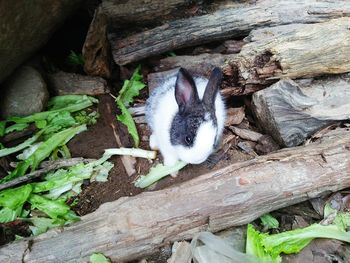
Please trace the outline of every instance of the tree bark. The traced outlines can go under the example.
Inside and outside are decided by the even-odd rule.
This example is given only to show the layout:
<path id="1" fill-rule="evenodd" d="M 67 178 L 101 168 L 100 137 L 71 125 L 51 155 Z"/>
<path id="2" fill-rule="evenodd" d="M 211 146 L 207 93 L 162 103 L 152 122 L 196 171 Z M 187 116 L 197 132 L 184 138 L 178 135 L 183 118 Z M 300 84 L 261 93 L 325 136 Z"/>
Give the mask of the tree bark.
<path id="1" fill-rule="evenodd" d="M 200 4 L 204 0 L 197 0 L 193 1 L 187 0 L 166 0 L 168 1 L 158 0 L 147 1 L 143 0 L 130 0 L 126 1 L 114 0 L 103 0 L 101 5 L 103 11 L 107 16 L 112 23 L 114 27 L 120 27 L 124 26 L 128 24 L 141 24 L 143 25 L 156 22 L 163 21 L 167 19 L 178 17 L 184 15 L 184 10 L 182 7 L 190 6 L 190 4 L 196 3 Z M 179 10 L 181 7 L 181 11 Z"/>
<path id="2" fill-rule="evenodd" d="M 303 0 L 296 1 L 292 0 L 260 0 L 253 4 L 240 5 L 237 7 L 221 9 L 211 14 L 187 19 L 173 21 L 158 27 L 139 33 L 130 36 L 123 39 L 114 39 L 112 36 L 111 43 L 112 51 L 115 62 L 120 65 L 124 65 L 151 56 L 187 46 L 192 46 L 215 41 L 246 35 L 252 30 L 261 27 L 281 25 L 296 23 L 312 23 L 326 21 L 332 18 L 350 16 L 350 5 L 349 1 Z"/>
<path id="3" fill-rule="evenodd" d="M 350 186 L 349 168 L 350 164 L 350 132 L 337 130 L 332 134 L 322 137 L 322 143 L 314 143 L 307 146 L 287 149 L 248 161 L 234 164 L 164 190 L 142 193 L 134 197 L 123 197 L 116 201 L 104 204 L 95 212 L 82 217 L 80 222 L 64 228 L 51 230 L 42 235 L 8 244 L 0 249 L 0 262 L 77 262 L 87 259 L 93 252 L 101 252 L 115 261 L 130 260 L 152 253 L 166 243 L 190 238 L 196 233 L 203 230 L 214 232 L 234 226 L 245 224 L 268 212 L 316 197 L 327 192 L 337 191 Z"/>
<path id="4" fill-rule="evenodd" d="M 286 25 L 260 29 L 252 31 L 249 36 L 245 39 L 248 43 L 242 47 L 241 53 L 237 54 L 224 55 L 220 54 L 203 54 L 196 56 L 183 56 L 169 57 L 161 60 L 155 70 L 167 70 L 176 67 L 187 67 L 192 74 L 197 75 L 207 76 L 211 69 L 216 66 L 220 66 L 223 70 L 224 76 L 221 93 L 226 97 L 250 94 L 262 89 L 275 82 L 280 78 L 293 78 L 310 77 L 328 74 L 338 74 L 350 71 L 350 62 L 348 58 L 350 55 L 350 33 L 348 29 L 350 26 L 350 18 L 342 18 L 338 19 L 334 19 L 328 22 L 313 24 L 298 24 Z M 150 74 L 148 78 L 151 84 L 151 86 L 158 83 L 152 80 L 163 79 L 166 72 Z M 326 40 L 325 42 L 325 36 L 332 36 Z"/>
<path id="5" fill-rule="evenodd" d="M 277 142 L 284 146 L 290 147 L 298 145 L 304 142 L 306 138 L 322 128 L 335 122 L 341 120 L 346 120 L 350 118 L 350 75 L 342 75 L 344 76 L 331 77 L 315 80 L 300 80 L 296 82 L 287 79 L 281 80 L 270 87 L 255 93 L 252 100 L 252 108 L 260 125 L 268 134 L 272 135 Z"/>

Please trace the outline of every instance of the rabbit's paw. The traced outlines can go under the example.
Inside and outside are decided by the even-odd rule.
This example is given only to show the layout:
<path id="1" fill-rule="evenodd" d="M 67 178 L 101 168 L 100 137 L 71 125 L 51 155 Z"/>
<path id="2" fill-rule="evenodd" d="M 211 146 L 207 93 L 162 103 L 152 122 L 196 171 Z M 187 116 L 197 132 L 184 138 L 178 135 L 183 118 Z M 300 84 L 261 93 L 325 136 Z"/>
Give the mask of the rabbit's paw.
<path id="1" fill-rule="evenodd" d="M 159 150 L 159 149 L 156 142 L 155 135 L 153 134 L 151 134 L 149 140 L 149 144 L 151 149 L 154 150 Z"/>

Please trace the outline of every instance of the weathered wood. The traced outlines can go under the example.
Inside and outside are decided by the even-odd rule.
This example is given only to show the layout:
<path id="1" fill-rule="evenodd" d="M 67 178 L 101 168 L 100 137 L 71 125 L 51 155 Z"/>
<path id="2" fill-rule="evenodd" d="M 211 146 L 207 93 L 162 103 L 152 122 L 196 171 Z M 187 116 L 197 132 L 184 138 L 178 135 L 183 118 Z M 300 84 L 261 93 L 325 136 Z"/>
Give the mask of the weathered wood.
<path id="1" fill-rule="evenodd" d="M 109 93 L 109 89 L 108 88 L 107 83 L 103 78 L 90 76 L 86 76 L 73 73 L 59 72 L 58 73 L 50 74 L 48 77 L 51 88 L 55 91 L 56 95 L 76 94 L 89 95 L 99 95 Z"/>
<path id="2" fill-rule="evenodd" d="M 109 19 L 113 24 L 114 27 L 120 27 L 126 24 L 142 24 L 154 22 L 158 22 L 165 19 L 169 16 L 169 18 L 179 17 L 184 15 L 183 9 L 180 13 L 179 8 L 188 6 L 193 3 L 199 3 L 204 1 L 202 0 L 169 0 L 165 1 L 161 0 L 154 0 L 150 1 L 140 0 L 130 0 L 126 1 L 114 0 L 103 0 L 101 5 L 103 12 L 107 15 Z M 172 15 L 172 13 L 176 13 Z"/>
<path id="3" fill-rule="evenodd" d="M 336 74 L 350 72 L 350 62 L 348 58 L 350 55 L 350 17 L 343 17 L 345 18 L 334 19 L 327 22 L 314 24 L 293 24 L 261 29 L 253 31 L 245 40 L 252 42 L 245 45 L 236 59 L 227 63 L 238 71 L 239 78 L 239 83 L 246 86 L 260 84 L 267 84 L 271 83 L 271 79 L 311 77 L 326 74 Z M 325 41 L 325 35 L 329 37 Z"/>
<path id="4" fill-rule="evenodd" d="M 254 94 L 252 101 L 253 110 L 262 128 L 266 130 L 279 144 L 290 147 L 298 145 L 305 141 L 305 139 L 323 127 L 328 125 L 338 120 L 345 120 L 350 118 L 350 75 L 344 75 L 341 77 L 330 77 L 325 79 L 306 81 L 299 81 L 299 84 L 291 80 L 286 79 L 280 81 L 268 88 Z"/>
<path id="5" fill-rule="evenodd" d="M 212 14 L 181 20 L 173 21 L 153 29 L 132 35 L 123 39 L 118 40 L 111 36 L 111 46 L 114 59 L 117 64 L 122 65 L 145 58 L 149 56 L 159 54 L 186 46 L 192 46 L 219 40 L 246 35 L 255 28 L 296 23 L 312 23 L 326 21 L 332 18 L 350 16 L 350 1 L 306 0 L 260 0 L 252 4 L 240 5 L 235 8 L 220 9 Z"/>
<path id="6" fill-rule="evenodd" d="M 98 7 L 95 12 L 94 16 L 89 28 L 83 47 L 82 52 L 84 59 L 84 70 L 88 75 L 104 77 L 105 78 L 109 78 L 111 74 L 111 70 L 112 65 L 109 42 L 107 38 L 107 28 L 108 22 L 107 18 L 103 12 L 102 13 L 101 7 Z"/>
<path id="7" fill-rule="evenodd" d="M 95 212 L 82 217 L 81 221 L 67 227 L 51 230 L 43 235 L 18 241 L 0 248 L 0 262 L 67 262 L 79 262 L 98 250 L 113 260 L 131 260 L 152 253 L 165 243 L 191 238 L 196 233 L 203 230 L 214 232 L 230 227 L 248 223 L 267 212 L 301 202 L 310 198 L 314 198 L 326 192 L 337 191 L 350 186 L 349 168 L 350 164 L 350 132 L 344 131 L 337 135 L 323 136 L 323 143 L 315 143 L 305 146 L 288 149 L 240 163 L 236 163 L 222 169 L 205 174 L 184 183 L 159 191 L 142 193 L 134 197 L 123 197 L 116 201 L 104 204 Z"/>
<path id="8" fill-rule="evenodd" d="M 184 67 L 189 69 L 191 73 L 199 75 L 206 75 L 214 66 L 218 66 L 222 68 L 224 75 L 224 80 L 222 86 L 221 94 L 226 97 L 238 95 L 244 95 L 253 93 L 275 82 L 279 78 L 289 77 L 292 78 L 298 78 L 308 76 L 316 76 L 326 74 L 336 74 L 350 71 L 350 62 L 348 58 L 350 55 L 350 33 L 348 29 L 350 26 L 350 18 L 333 19 L 329 22 L 314 24 L 295 24 L 261 29 L 252 31 L 245 41 L 251 41 L 244 46 L 239 54 L 226 55 L 218 54 L 203 54 L 196 56 L 179 56 L 162 59 L 155 70 L 167 70 L 176 67 Z M 149 80 L 155 79 L 159 78 L 157 74 L 166 74 L 165 73 L 156 73 L 149 76 Z M 333 36 L 325 42 L 324 35 Z"/>

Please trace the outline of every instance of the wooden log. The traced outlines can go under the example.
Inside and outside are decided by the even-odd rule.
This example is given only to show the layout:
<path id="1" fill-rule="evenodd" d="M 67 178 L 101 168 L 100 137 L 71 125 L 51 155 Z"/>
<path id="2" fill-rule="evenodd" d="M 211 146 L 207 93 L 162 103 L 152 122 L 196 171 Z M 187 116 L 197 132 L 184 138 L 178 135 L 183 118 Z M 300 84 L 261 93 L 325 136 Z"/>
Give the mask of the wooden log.
<path id="1" fill-rule="evenodd" d="M 168 70 L 175 67 L 184 67 L 189 69 L 193 74 L 202 75 L 207 75 L 211 68 L 218 66 L 223 69 L 224 78 L 221 94 L 226 97 L 250 94 L 255 92 L 271 84 L 280 78 L 290 77 L 291 78 L 298 78 L 308 76 L 316 76 L 326 74 L 336 74 L 350 71 L 350 63 L 347 57 L 350 56 L 350 33 L 348 29 L 350 25 L 350 18 L 344 18 L 340 19 L 335 19 L 328 22 L 315 24 L 299 24 L 280 26 L 255 30 L 245 39 L 251 42 L 244 45 L 239 54 L 226 55 L 218 54 L 203 54 L 196 56 L 179 56 L 162 59 L 155 70 Z M 333 37 L 328 41 L 324 41 L 324 35 L 329 35 Z M 157 75 L 150 75 L 149 80 L 153 78 L 158 78 Z"/>
<path id="2" fill-rule="evenodd" d="M 100 5 L 96 10 L 92 21 L 90 25 L 83 47 L 82 52 L 84 59 L 84 70 L 88 75 L 104 77 L 105 78 L 109 78 L 111 74 L 111 70 L 112 65 L 109 42 L 107 38 L 107 29 L 108 21 L 106 16 L 101 9 Z"/>
<path id="3" fill-rule="evenodd" d="M 111 45 L 114 61 L 121 66 L 151 56 L 187 46 L 192 46 L 219 40 L 247 35 L 252 30 L 256 28 L 296 23 L 312 23 L 326 21 L 332 18 L 339 17 L 350 16 L 350 5 L 349 1 L 305 0 L 293 1 L 295 0 L 261 0 L 250 4 L 243 4 L 233 8 L 221 9 L 211 14 L 187 19 L 173 21 L 153 29 L 132 35 L 122 39 L 111 36 Z"/>
<path id="4" fill-rule="evenodd" d="M 152 253 L 168 242 L 192 238 L 195 233 L 204 230 L 214 232 L 234 226 L 245 224 L 268 212 L 316 197 L 327 192 L 337 191 L 350 186 L 349 168 L 350 164 L 350 132 L 344 131 L 335 135 L 323 136 L 323 143 L 314 143 L 306 146 L 287 149 L 244 162 L 232 164 L 227 167 L 205 174 L 173 187 L 153 192 L 144 192 L 134 197 L 123 197 L 116 201 L 103 204 L 97 211 L 82 217 L 81 221 L 67 227 L 51 230 L 42 235 L 14 242 L 0 248 L 0 262 L 37 262 L 79 262 L 86 259 L 96 251 L 103 253 L 114 261 L 132 260 Z"/>
<path id="5" fill-rule="evenodd" d="M 260 84 L 270 84 L 272 79 L 286 78 L 287 77 L 291 78 L 312 77 L 327 74 L 336 74 L 350 72 L 350 62 L 347 58 L 350 54 L 350 18 L 344 17 L 345 18 L 334 19 L 327 22 L 314 24 L 298 24 L 286 25 L 252 31 L 246 40 L 252 42 L 245 45 L 236 59 L 228 62 L 236 70 L 238 69 L 239 78 L 239 83 L 246 86 Z M 324 38 L 326 36 L 331 36 L 326 42 Z"/>
<path id="6" fill-rule="evenodd" d="M 299 84 L 289 79 L 281 80 L 268 88 L 260 91 L 254 94 L 252 101 L 253 110 L 262 128 L 276 140 L 279 144 L 290 147 L 303 143 L 305 139 L 323 127 L 329 125 L 338 120 L 345 120 L 350 118 L 350 75 L 342 75 L 344 76 L 331 77 L 317 80 L 299 81 Z"/>
<path id="7" fill-rule="evenodd" d="M 163 21 L 166 19 L 182 16 L 184 15 L 183 9 L 182 7 L 187 7 L 194 3 L 200 4 L 204 0 L 197 0 L 193 1 L 187 0 L 169 0 L 165 1 L 161 0 L 154 0 L 150 1 L 140 0 L 130 0 L 126 1 L 114 0 L 103 0 L 101 5 L 103 11 L 107 16 L 112 23 L 114 27 L 121 27 L 127 24 L 141 24 L 143 25 L 156 22 Z M 182 8 L 181 12 L 179 8 Z"/>

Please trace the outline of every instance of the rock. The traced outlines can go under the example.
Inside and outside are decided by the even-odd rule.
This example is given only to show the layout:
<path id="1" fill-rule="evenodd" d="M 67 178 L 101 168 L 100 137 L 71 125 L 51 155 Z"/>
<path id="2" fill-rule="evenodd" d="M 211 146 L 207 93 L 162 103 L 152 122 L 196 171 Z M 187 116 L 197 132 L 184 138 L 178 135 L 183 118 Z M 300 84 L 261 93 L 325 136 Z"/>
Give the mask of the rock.
<path id="1" fill-rule="evenodd" d="M 6 118 L 12 116 L 22 116 L 29 115 L 33 113 L 42 111 L 45 107 L 47 103 L 49 96 L 46 85 L 41 75 L 38 71 L 31 67 L 27 66 L 23 66 L 14 72 L 11 76 L 3 85 L 4 95 L 1 100 L 0 110 L 2 117 Z"/>
<path id="2" fill-rule="evenodd" d="M 63 21 L 78 7 L 82 0 L 57 0 L 35 1 L 34 5 L 32 1 L 22 0 L 14 0 L 10 1 L 0 1 L 0 62 L 0 83 L 20 64 L 27 59 L 37 50 L 44 45 L 52 34 Z"/>
<path id="3" fill-rule="evenodd" d="M 103 78 L 97 77 L 87 76 L 71 73 L 59 72 L 54 74 L 50 74 L 48 77 L 50 88 L 52 88 L 56 95 L 78 94 L 85 95 L 99 95 L 108 93 L 107 82 Z"/>

